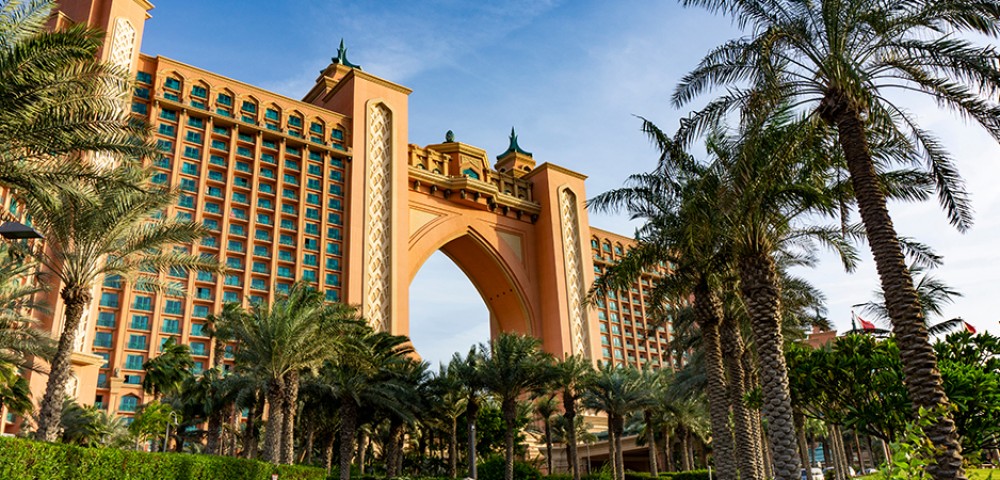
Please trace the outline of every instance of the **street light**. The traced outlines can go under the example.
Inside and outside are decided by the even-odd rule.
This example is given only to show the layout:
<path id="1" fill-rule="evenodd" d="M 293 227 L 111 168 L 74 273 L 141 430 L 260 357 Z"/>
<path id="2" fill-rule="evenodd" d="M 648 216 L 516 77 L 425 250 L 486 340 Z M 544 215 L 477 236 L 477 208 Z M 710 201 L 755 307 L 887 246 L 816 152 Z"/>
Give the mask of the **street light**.
<path id="1" fill-rule="evenodd" d="M 170 418 L 167 423 L 166 428 L 165 437 L 163 445 L 163 452 L 166 452 L 169 444 L 169 435 L 171 419 L 175 426 L 179 425 L 176 412 L 172 411 L 170 413 Z"/>
<path id="2" fill-rule="evenodd" d="M 31 239 L 43 239 L 44 237 L 41 233 L 31 227 L 15 221 L 9 221 L 0 225 L 0 235 L 4 238 L 12 240 Z"/>

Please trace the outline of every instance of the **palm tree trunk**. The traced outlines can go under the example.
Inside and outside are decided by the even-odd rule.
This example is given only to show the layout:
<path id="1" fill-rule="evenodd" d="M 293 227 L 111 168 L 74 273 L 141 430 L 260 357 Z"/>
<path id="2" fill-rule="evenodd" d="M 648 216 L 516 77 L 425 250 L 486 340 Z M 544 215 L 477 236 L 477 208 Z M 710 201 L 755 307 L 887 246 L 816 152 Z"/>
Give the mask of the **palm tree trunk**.
<path id="1" fill-rule="evenodd" d="M 551 434 L 551 418 L 544 418 L 544 433 L 546 445 L 546 456 L 548 472 L 547 471 L 548 476 L 553 474 L 552 441 Z"/>
<path id="2" fill-rule="evenodd" d="M 457 478 L 457 465 L 458 461 L 457 454 L 457 418 L 451 418 L 450 426 L 448 451 L 449 463 L 449 478 Z"/>
<path id="3" fill-rule="evenodd" d="M 479 408 L 478 400 L 474 397 L 470 397 L 468 402 L 466 411 L 467 417 L 468 439 L 468 464 L 469 478 L 476 480 L 478 479 L 476 451 L 477 445 L 476 424 Z"/>
<path id="4" fill-rule="evenodd" d="M 332 465 L 333 453 L 336 437 L 331 431 L 329 435 L 328 435 L 324 444 L 324 465 L 328 474 L 332 471 Z"/>
<path id="5" fill-rule="evenodd" d="M 624 480 L 624 464 L 622 440 L 624 428 L 624 418 L 619 415 L 616 415 L 615 420 L 615 433 L 617 478 L 620 480 Z"/>
<path id="6" fill-rule="evenodd" d="M 619 480 L 617 474 L 617 443 L 615 440 L 616 435 L 614 425 L 613 414 L 608 414 L 608 437 L 609 459 L 609 464 L 611 468 L 612 478 L 614 480 Z"/>
<path id="7" fill-rule="evenodd" d="M 757 446 L 750 423 L 750 415 L 744 401 L 745 392 L 744 387 L 744 373 L 742 361 L 744 350 L 744 344 L 738 324 L 735 318 L 729 315 L 725 315 L 720 326 L 720 340 L 723 358 L 729 381 L 728 386 L 729 400 L 732 406 L 733 428 L 735 449 L 741 480 L 757 480 L 761 479 L 756 460 L 757 456 L 755 450 Z"/>
<path id="8" fill-rule="evenodd" d="M 258 457 L 260 427 L 263 421 L 265 402 L 265 395 L 263 391 L 259 391 L 255 396 L 254 404 L 251 409 L 251 415 L 248 421 L 243 440 L 244 454 L 245 458 L 254 459 Z"/>
<path id="9" fill-rule="evenodd" d="M 680 427 L 679 431 L 681 454 L 681 465 L 682 471 L 688 471 L 692 470 L 692 463 L 689 456 L 690 445 L 689 444 L 689 436 L 685 427 Z"/>
<path id="10" fill-rule="evenodd" d="M 85 308 L 90 304 L 91 298 L 90 289 L 82 286 L 71 287 L 67 286 L 62 290 L 61 295 L 64 301 L 64 322 L 57 349 L 52 359 L 44 397 L 41 403 L 37 419 L 38 427 L 35 433 L 35 440 L 53 442 L 57 440 L 59 433 L 63 402 L 66 395 L 66 387 L 71 375 L 71 357 L 77 331 Z"/>
<path id="11" fill-rule="evenodd" d="M 735 480 L 737 476 L 733 453 L 733 436 L 729 425 L 730 409 L 721 349 L 719 330 L 721 315 L 721 306 L 717 297 L 710 291 L 706 282 L 702 281 L 695 289 L 694 311 L 702 334 L 702 347 L 705 353 L 705 375 L 706 373 L 713 447 L 718 478 L 722 480 Z"/>
<path id="12" fill-rule="evenodd" d="M 369 441 L 368 431 L 364 428 L 360 434 L 358 439 L 357 454 L 359 471 L 360 475 L 365 475 L 367 452 Z"/>
<path id="13" fill-rule="evenodd" d="M 771 478 L 769 468 L 765 468 L 765 440 L 762 432 L 761 417 L 760 411 L 756 409 L 747 409 L 750 416 L 750 425 L 753 439 L 756 469 L 762 476 L 762 478 Z M 759 380 L 755 372 L 753 357 L 753 352 L 749 349 L 744 349 L 744 354 L 741 360 L 743 366 L 744 378 L 744 391 L 749 391 L 756 388 L 759 384 Z"/>
<path id="14" fill-rule="evenodd" d="M 297 398 L 299 387 L 299 373 L 296 371 L 286 373 L 284 381 L 285 386 L 282 402 L 283 415 L 281 427 L 282 434 L 281 453 L 280 461 L 284 464 L 290 464 L 294 463 L 294 434 L 295 416 L 297 408 Z"/>
<path id="15" fill-rule="evenodd" d="M 579 461 L 577 449 L 577 436 L 575 419 L 577 414 L 576 411 L 576 401 L 575 397 L 570 389 L 564 389 L 562 396 L 564 412 L 563 416 L 565 420 L 567 435 L 567 449 L 571 471 L 574 480 L 580 480 L 580 474 Z"/>
<path id="16" fill-rule="evenodd" d="M 739 267 L 741 290 L 750 318 L 761 368 L 763 412 L 768 421 L 768 429 L 774 460 L 775 478 L 779 480 L 799 479 L 801 467 L 797 445 L 781 329 L 778 279 L 773 260 L 766 252 L 758 252 L 741 258 Z"/>
<path id="17" fill-rule="evenodd" d="M 505 467 L 504 480 L 513 480 L 514 462 L 514 446 L 516 423 L 516 416 L 517 406 L 516 399 L 512 398 L 504 398 L 501 403 L 502 414 L 505 424 L 505 430 L 504 434 L 505 442 Z"/>
<path id="18" fill-rule="evenodd" d="M 655 433 L 655 428 L 653 424 L 653 418 L 651 410 L 646 410 L 643 412 L 647 435 L 649 470 L 651 476 L 656 477 L 658 476 L 657 445 Z"/>
<path id="19" fill-rule="evenodd" d="M 672 445 L 673 441 L 671 436 L 669 427 L 664 429 L 664 440 L 665 468 L 667 472 L 674 472 L 675 470 L 673 459 Z"/>
<path id="20" fill-rule="evenodd" d="M 771 446 L 767 435 L 762 424 L 759 429 L 761 436 L 761 442 L 763 453 L 762 462 L 763 462 L 765 478 L 774 478 L 774 466 Z"/>
<path id="21" fill-rule="evenodd" d="M 285 387 L 284 380 L 279 377 L 271 380 L 267 389 L 268 413 L 268 418 L 266 428 L 264 451 L 264 460 L 271 463 L 278 464 L 281 460 L 281 453 L 283 434 L 283 401 L 285 397 Z"/>
<path id="22" fill-rule="evenodd" d="M 388 443 L 387 449 L 385 457 L 386 470 L 388 478 L 394 478 L 398 476 L 397 464 L 401 455 L 401 437 L 403 426 L 402 422 L 397 419 L 392 419 L 390 423 Z"/>
<path id="23" fill-rule="evenodd" d="M 340 480 L 349 480 L 351 472 L 350 470 L 355 444 L 354 439 L 358 413 L 357 412 L 357 407 L 349 397 L 342 399 L 340 412 L 341 416 L 340 435 L 340 456 L 339 460 L 340 466 Z"/>
<path id="24" fill-rule="evenodd" d="M 807 469 L 811 468 L 811 464 L 809 460 L 808 450 L 808 445 L 805 430 L 805 418 L 801 411 L 796 408 L 793 415 L 795 425 L 800 456 L 803 467 Z"/>
<path id="25" fill-rule="evenodd" d="M 301 463 L 312 464 L 314 443 L 315 429 L 310 422 L 307 427 L 308 431 L 304 448 L 300 454 L 298 462 Z"/>
<path id="26" fill-rule="evenodd" d="M 858 462 L 859 468 L 858 472 L 865 472 L 865 465 L 862 454 L 862 449 L 860 441 L 857 430 L 853 430 L 853 436 L 855 444 Z"/>
<path id="27" fill-rule="evenodd" d="M 821 105 L 823 118 L 837 126 L 841 146 L 844 152 L 860 214 L 875 261 L 894 335 L 900 350 L 900 356 L 904 369 L 905 384 L 915 413 L 921 408 L 942 412 L 935 421 L 923 431 L 939 450 L 936 460 L 927 467 L 928 473 L 937 480 L 965 480 L 960 442 L 953 419 L 947 412 L 949 401 L 944 391 L 936 357 L 930 342 L 918 295 L 913 285 L 898 236 L 888 211 L 884 192 L 878 182 L 868 144 L 867 136 L 859 111 L 835 92 L 831 92 Z"/>
<path id="28" fill-rule="evenodd" d="M 219 454 L 219 448 L 220 444 L 223 419 L 223 412 L 221 410 L 210 413 L 208 421 L 205 453 L 211 455 Z"/>

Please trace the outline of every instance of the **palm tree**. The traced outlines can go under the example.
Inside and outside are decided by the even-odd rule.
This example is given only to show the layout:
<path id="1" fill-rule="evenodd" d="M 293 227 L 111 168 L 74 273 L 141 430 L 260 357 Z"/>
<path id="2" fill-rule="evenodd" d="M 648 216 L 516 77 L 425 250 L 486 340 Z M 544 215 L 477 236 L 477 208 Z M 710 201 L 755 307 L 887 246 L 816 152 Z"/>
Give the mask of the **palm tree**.
<path id="1" fill-rule="evenodd" d="M 461 381 L 458 377 L 455 369 L 450 368 L 450 364 L 441 364 L 438 373 L 431 382 L 432 389 L 434 390 L 437 409 L 443 417 L 447 419 L 448 445 L 448 477 L 457 478 L 458 449 L 457 428 L 458 419 L 466 410 L 468 401 L 463 392 Z"/>
<path id="2" fill-rule="evenodd" d="M 939 198 L 952 224 L 962 232 L 971 225 L 971 213 L 960 178 L 945 149 L 934 135 L 920 127 L 915 118 L 886 93 L 894 91 L 920 92 L 982 126 L 1000 142 L 1000 108 L 995 104 L 1000 87 L 1000 72 L 994 67 L 998 52 L 992 45 L 983 47 L 959 36 L 968 32 L 994 39 L 1000 31 L 996 2 L 969 2 L 958 0 L 879 1 L 869 0 L 828 0 L 810 3 L 790 0 L 683 0 L 686 5 L 699 5 L 731 15 L 739 25 L 749 28 L 753 34 L 715 48 L 679 85 L 672 100 L 680 106 L 715 86 L 724 86 L 728 93 L 715 100 L 687 124 L 695 131 L 736 110 L 745 108 L 765 114 L 778 104 L 795 104 L 835 128 L 851 179 L 851 185 L 873 254 L 906 370 L 906 381 L 915 411 L 948 405 L 915 289 L 906 264 L 903 249 L 888 212 L 885 190 L 877 179 L 871 145 L 874 134 L 891 135 L 912 148 L 911 161 L 923 161 L 935 179 Z M 946 414 L 924 430 L 940 451 L 929 471 L 935 479 L 964 478 L 960 447 L 953 420 Z"/>
<path id="3" fill-rule="evenodd" d="M 616 264 L 608 268 L 592 287 L 591 296 L 628 288 L 643 271 L 667 262 L 673 267 L 654 287 L 653 304 L 683 304 L 693 294 L 692 315 L 699 328 L 711 418 L 713 448 L 716 468 L 720 478 L 731 479 L 738 477 L 733 454 L 733 434 L 729 424 L 730 410 L 719 332 L 723 314 L 720 293 L 724 286 L 732 283 L 732 257 L 721 242 L 722 234 L 716 230 L 722 223 L 712 192 L 717 191 L 721 179 L 709 169 L 695 160 L 652 123 L 644 121 L 643 128 L 661 154 L 654 172 L 630 175 L 624 187 L 601 194 L 588 201 L 588 206 L 597 211 L 613 212 L 624 209 L 634 218 L 648 222 L 636 232 L 637 244 Z"/>
<path id="4" fill-rule="evenodd" d="M 481 397 L 484 393 L 485 387 L 480 373 L 484 359 L 476 348 L 472 347 L 467 355 L 463 357 L 456 352 L 449 364 L 449 371 L 454 371 L 459 381 L 460 387 L 466 399 L 466 412 L 468 439 L 468 476 L 474 480 L 478 479 L 477 464 L 477 453 L 476 422 L 478 418 Z"/>
<path id="5" fill-rule="evenodd" d="M 225 328 L 240 346 L 235 353 L 236 362 L 244 369 L 253 372 L 267 382 L 267 402 L 270 408 L 265 440 L 264 458 L 273 463 L 291 463 L 294 421 L 299 384 L 297 375 L 304 369 L 318 367 L 335 353 L 337 339 L 344 320 L 355 315 L 354 310 L 341 305 L 326 305 L 322 294 L 303 282 L 295 282 L 286 294 L 279 295 L 272 304 L 254 303 L 246 314 L 231 314 L 227 320 Z"/>
<path id="6" fill-rule="evenodd" d="M 50 196 L 52 189 L 77 189 L 80 179 L 88 183 L 106 181 L 106 175 L 101 166 L 91 161 L 91 154 L 113 162 L 129 161 L 154 153 L 154 148 L 145 126 L 133 120 L 127 105 L 132 89 L 128 70 L 98 60 L 98 53 L 104 45 L 104 33 L 79 24 L 57 32 L 45 32 L 56 1 L 36 0 L 5 2 L 0 12 L 0 103 L 0 187 L 10 188 L 19 198 L 32 197 L 36 203 L 53 200 Z"/>
<path id="7" fill-rule="evenodd" d="M 33 407 L 31 396 L 30 386 L 25 378 L 18 374 L 16 370 L 4 366 L 0 366 L 0 413 L 5 408 L 11 413 L 19 415 L 24 415 L 32 411 Z"/>
<path id="8" fill-rule="evenodd" d="M 505 480 L 513 480 L 515 437 L 519 399 L 525 393 L 543 388 L 551 378 L 551 357 L 540 350 L 541 341 L 533 337 L 504 333 L 493 340 L 489 346 L 480 344 L 480 352 L 483 358 L 480 370 L 481 380 L 486 389 L 495 395 L 500 402 L 500 408 L 505 427 Z"/>
<path id="9" fill-rule="evenodd" d="M 152 394 L 157 399 L 162 395 L 172 395 L 176 394 L 185 380 L 192 375 L 191 371 L 194 365 L 189 346 L 176 343 L 175 338 L 171 337 L 162 345 L 160 355 L 146 361 L 143 365 L 144 373 L 142 384 L 144 391 Z"/>
<path id="10" fill-rule="evenodd" d="M 340 480 L 350 480 L 352 458 L 357 446 L 356 435 L 360 419 L 378 409 L 405 411 L 407 407 L 406 385 L 398 379 L 398 367 L 410 361 L 407 356 L 414 352 L 406 337 L 393 335 L 383 332 L 376 332 L 366 325 L 359 325 L 356 330 L 343 335 L 339 353 L 334 359 L 326 361 L 319 370 L 316 387 L 332 402 L 340 403 Z"/>
<path id="11" fill-rule="evenodd" d="M 590 360 L 583 357 L 574 355 L 565 358 L 557 362 L 554 367 L 553 385 L 561 390 L 564 424 L 568 426 L 577 425 L 577 404 L 584 392 L 583 386 L 593 370 L 593 365 Z M 577 452 L 576 428 L 566 428 L 566 446 L 571 470 L 574 480 L 580 480 L 579 460 Z"/>
<path id="12" fill-rule="evenodd" d="M 536 400 L 534 404 L 534 410 L 543 426 L 543 435 L 545 440 L 547 469 L 548 474 L 553 474 L 552 443 L 552 418 L 558 411 L 558 403 L 554 394 L 547 394 Z"/>
<path id="13" fill-rule="evenodd" d="M 609 431 L 609 444 L 612 453 L 613 479 L 624 480 L 624 468 L 622 444 L 625 418 L 630 414 L 645 407 L 651 403 L 651 398 L 648 394 L 638 370 L 633 367 L 618 367 L 608 363 L 601 366 L 592 376 L 587 385 L 583 400 L 586 407 L 601 411 L 607 415 Z"/>
<path id="14" fill-rule="evenodd" d="M 930 324 L 931 318 L 943 316 L 945 306 L 954 303 L 956 297 L 963 297 L 962 293 L 949 286 L 942 280 L 930 274 L 923 265 L 912 264 L 909 269 L 914 278 L 914 285 L 919 298 L 924 318 L 928 323 L 927 328 L 930 335 L 944 334 L 957 328 L 963 327 L 964 321 L 960 318 L 953 318 L 934 324 Z M 872 316 L 875 321 L 890 322 L 890 318 L 886 307 L 884 295 L 881 291 L 872 292 L 875 300 L 853 306 L 862 308 L 862 312 Z"/>
<path id="15" fill-rule="evenodd" d="M 63 323 L 57 350 L 52 360 L 46 391 L 40 406 L 36 436 L 38 440 L 53 441 L 57 438 L 63 395 L 70 374 L 70 358 L 83 312 L 89 307 L 94 283 L 105 277 L 119 276 L 132 281 L 138 290 L 158 290 L 176 294 L 177 289 L 146 274 L 164 272 L 172 269 L 189 270 L 218 270 L 216 258 L 193 254 L 174 245 L 190 243 L 201 238 L 207 232 L 201 224 L 165 217 L 160 213 L 176 201 L 176 192 L 151 184 L 147 171 L 122 167 L 114 170 L 114 175 L 131 179 L 132 183 L 115 183 L 91 190 L 85 195 L 70 191 L 56 192 L 57 208 L 46 202 L 25 201 L 38 229 L 46 235 L 45 245 L 30 249 L 21 245 L 23 252 L 32 257 L 49 273 L 61 282 L 60 294 L 64 302 Z"/>
<path id="16" fill-rule="evenodd" d="M 42 366 L 31 360 L 36 357 L 49 359 L 55 350 L 55 343 L 47 332 L 37 327 L 38 321 L 30 314 L 45 311 L 44 306 L 37 304 L 34 300 L 36 294 L 45 290 L 38 285 L 35 275 L 36 269 L 33 263 L 14 258 L 6 244 L 0 244 L 0 368 L 6 365 L 12 367 L 43 371 Z"/>

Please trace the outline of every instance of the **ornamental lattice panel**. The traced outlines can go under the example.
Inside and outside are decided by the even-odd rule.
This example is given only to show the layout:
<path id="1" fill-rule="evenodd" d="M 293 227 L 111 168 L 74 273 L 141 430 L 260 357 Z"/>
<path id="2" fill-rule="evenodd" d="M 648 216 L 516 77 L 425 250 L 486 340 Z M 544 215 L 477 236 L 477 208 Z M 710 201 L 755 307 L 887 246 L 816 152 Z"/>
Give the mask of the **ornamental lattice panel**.
<path id="1" fill-rule="evenodd" d="M 384 104 L 380 103 L 368 107 L 368 132 L 365 203 L 366 207 L 365 240 L 365 283 L 364 314 L 373 328 L 380 331 L 389 331 L 391 314 L 391 230 L 392 210 L 391 205 L 392 153 L 392 114 Z"/>
<path id="2" fill-rule="evenodd" d="M 583 302 L 585 289 L 582 269 L 583 265 L 580 244 L 581 240 L 579 228 L 578 202 L 575 193 L 568 189 L 563 189 L 559 195 L 562 238 L 564 250 L 564 264 L 566 277 L 568 310 L 573 353 L 590 358 L 588 335 Z"/>
<path id="3" fill-rule="evenodd" d="M 112 64 L 125 69 L 131 69 L 136 33 L 135 29 L 127 19 L 123 18 L 118 18 L 115 23 L 113 39 L 111 45 L 111 53 L 109 59 Z"/>

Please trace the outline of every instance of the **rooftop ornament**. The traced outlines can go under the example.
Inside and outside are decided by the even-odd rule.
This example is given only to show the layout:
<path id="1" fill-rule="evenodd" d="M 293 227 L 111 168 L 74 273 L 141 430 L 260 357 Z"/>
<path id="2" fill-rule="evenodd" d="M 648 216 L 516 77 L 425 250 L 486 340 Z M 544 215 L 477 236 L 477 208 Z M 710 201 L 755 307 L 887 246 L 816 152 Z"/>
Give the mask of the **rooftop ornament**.
<path id="1" fill-rule="evenodd" d="M 532 155 L 531 153 L 526 151 L 519 147 L 516 133 L 514 127 L 512 127 L 509 139 L 510 139 L 510 143 L 508 149 L 504 152 L 497 156 L 498 159 L 507 155 L 511 153 L 517 153 L 531 157 Z"/>
<path id="2" fill-rule="evenodd" d="M 445 138 L 445 143 L 451 143 L 455 142 L 455 136 L 453 131 L 449 129 L 446 133 Z"/>
<path id="3" fill-rule="evenodd" d="M 347 58 L 347 50 L 345 47 L 343 38 L 342 37 L 337 53 L 337 57 L 332 58 L 332 62 L 335 64 L 340 64 L 348 67 L 357 69 L 362 70 L 361 66 L 350 62 Z"/>

